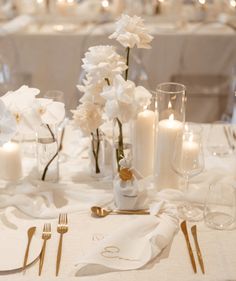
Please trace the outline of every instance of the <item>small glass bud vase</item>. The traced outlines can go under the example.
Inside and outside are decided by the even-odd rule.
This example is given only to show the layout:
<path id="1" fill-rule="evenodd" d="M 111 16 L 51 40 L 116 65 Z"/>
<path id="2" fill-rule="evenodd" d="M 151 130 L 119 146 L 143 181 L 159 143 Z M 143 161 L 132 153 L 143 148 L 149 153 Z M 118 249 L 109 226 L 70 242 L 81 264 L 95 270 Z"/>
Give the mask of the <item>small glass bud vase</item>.
<path id="1" fill-rule="evenodd" d="M 131 159 L 127 159 L 123 158 L 120 162 L 120 171 L 115 177 L 113 181 L 114 191 L 114 199 L 116 208 L 122 210 L 133 210 L 137 209 L 138 197 L 139 190 L 138 189 L 138 182 L 134 175 L 132 170 L 131 167 Z"/>
<path id="2" fill-rule="evenodd" d="M 57 182 L 59 179 L 59 173 L 58 150 L 58 145 L 57 130 L 56 126 L 49 125 L 47 124 L 42 124 L 36 133 L 37 147 L 37 165 L 38 169 L 39 179 L 44 180 L 42 181 Z"/>
<path id="3" fill-rule="evenodd" d="M 99 178 L 104 176 L 105 174 L 105 136 L 103 132 L 99 129 L 95 130 L 97 131 L 91 133 L 91 137 L 90 156 L 90 160 L 91 174 L 93 177 L 97 177 Z"/>
<path id="4" fill-rule="evenodd" d="M 114 199 L 115 205 L 117 209 L 124 210 L 132 210 L 137 209 L 138 195 L 138 181 L 134 175 L 133 170 L 133 155 L 132 151 L 133 147 L 132 142 L 132 120 L 128 122 L 121 123 L 119 119 L 115 119 L 113 125 L 114 123 L 113 132 L 113 179 Z"/>

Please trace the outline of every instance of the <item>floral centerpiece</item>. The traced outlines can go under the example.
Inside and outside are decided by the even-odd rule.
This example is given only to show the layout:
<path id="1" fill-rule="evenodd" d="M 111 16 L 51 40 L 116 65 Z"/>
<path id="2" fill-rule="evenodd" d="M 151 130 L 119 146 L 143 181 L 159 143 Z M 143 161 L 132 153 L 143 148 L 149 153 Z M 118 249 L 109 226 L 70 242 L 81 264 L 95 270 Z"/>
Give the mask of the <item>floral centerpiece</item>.
<path id="1" fill-rule="evenodd" d="M 82 85 L 78 85 L 78 89 L 84 94 L 80 100 L 81 103 L 75 111 L 72 111 L 74 115 L 75 123 L 84 131 L 91 134 L 101 126 L 102 122 L 95 122 L 95 116 L 98 111 L 100 112 L 98 120 L 102 121 L 101 114 L 105 114 L 105 119 L 114 120 L 118 125 L 119 130 L 118 143 L 116 150 L 116 156 L 118 172 L 120 169 L 120 161 L 125 157 L 124 150 L 124 143 L 123 124 L 136 118 L 137 114 L 146 106 L 150 104 L 151 94 L 143 87 L 135 85 L 132 81 L 128 80 L 130 50 L 135 47 L 140 48 L 150 48 L 149 44 L 153 38 L 147 32 L 142 19 L 136 16 L 132 17 L 123 14 L 116 24 L 116 31 L 108 38 L 117 40 L 120 44 L 126 48 L 126 59 L 118 54 L 114 46 L 98 46 L 90 47 L 84 58 L 82 67 L 85 71 L 85 78 Z M 95 107 L 99 108 L 88 114 L 87 108 L 85 115 L 85 110 L 88 106 L 88 104 L 93 103 Z M 96 154 L 98 150 L 94 153 L 94 157 L 98 159 Z"/>

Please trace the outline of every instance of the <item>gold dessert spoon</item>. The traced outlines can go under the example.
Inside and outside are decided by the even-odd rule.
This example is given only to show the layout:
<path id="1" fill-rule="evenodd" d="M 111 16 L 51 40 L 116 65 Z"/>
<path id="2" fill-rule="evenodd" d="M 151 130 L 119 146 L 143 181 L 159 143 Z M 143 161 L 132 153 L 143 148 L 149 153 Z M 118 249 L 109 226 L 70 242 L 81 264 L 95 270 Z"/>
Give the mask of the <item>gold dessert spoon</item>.
<path id="1" fill-rule="evenodd" d="M 126 214 L 143 215 L 147 215 L 151 213 L 146 209 L 136 210 L 119 210 L 115 209 L 115 210 L 110 209 L 106 209 L 98 206 L 94 206 L 90 208 L 93 216 L 100 217 L 105 217 L 110 214 Z"/>

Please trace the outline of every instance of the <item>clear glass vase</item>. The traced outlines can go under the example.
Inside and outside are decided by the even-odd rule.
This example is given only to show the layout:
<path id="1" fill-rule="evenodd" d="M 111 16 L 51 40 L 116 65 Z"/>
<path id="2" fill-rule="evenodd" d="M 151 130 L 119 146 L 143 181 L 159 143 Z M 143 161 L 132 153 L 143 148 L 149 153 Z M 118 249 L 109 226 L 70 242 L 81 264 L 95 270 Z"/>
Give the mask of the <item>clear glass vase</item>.
<path id="1" fill-rule="evenodd" d="M 166 188 L 179 188 L 179 176 L 173 171 L 171 163 L 171 159 L 173 154 L 175 141 L 177 135 L 182 131 L 183 131 L 185 119 L 185 103 L 186 105 L 185 86 L 177 83 L 163 83 L 157 86 L 156 96 L 157 102 L 157 113 L 158 115 L 156 127 L 156 131 L 155 166 L 155 177 L 157 188 L 158 190 Z"/>
<path id="2" fill-rule="evenodd" d="M 37 165 L 38 169 L 39 179 L 44 180 L 42 181 L 57 182 L 59 179 L 59 173 L 58 150 L 58 140 L 57 127 L 46 124 L 42 124 L 36 133 L 37 147 Z"/>
<path id="3" fill-rule="evenodd" d="M 136 209 L 138 198 L 138 182 L 134 174 L 133 165 L 133 155 L 132 151 L 133 147 L 132 142 L 132 121 L 121 123 L 119 119 L 115 119 L 113 125 L 113 179 L 114 201 L 115 205 L 117 209 L 126 210 L 131 210 Z"/>

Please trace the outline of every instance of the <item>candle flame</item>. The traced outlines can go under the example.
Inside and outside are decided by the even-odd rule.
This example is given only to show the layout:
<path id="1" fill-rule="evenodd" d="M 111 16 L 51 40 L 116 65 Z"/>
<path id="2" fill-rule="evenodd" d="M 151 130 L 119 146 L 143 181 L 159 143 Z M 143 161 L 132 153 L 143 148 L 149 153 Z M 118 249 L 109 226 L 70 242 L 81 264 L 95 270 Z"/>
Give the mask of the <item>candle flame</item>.
<path id="1" fill-rule="evenodd" d="M 171 109 L 172 107 L 170 100 L 168 103 L 168 109 Z"/>
<path id="2" fill-rule="evenodd" d="M 206 0 L 199 0 L 199 3 L 203 5 L 206 3 Z"/>
<path id="3" fill-rule="evenodd" d="M 168 121 L 173 121 L 174 119 L 174 114 L 171 114 L 168 119 L 170 120 Z"/>
<path id="4" fill-rule="evenodd" d="M 236 6 L 236 1 L 235 0 L 231 0 L 230 3 L 231 6 L 235 8 Z"/>
<path id="5" fill-rule="evenodd" d="M 102 3 L 103 8 L 108 8 L 109 7 L 109 3 L 108 0 L 103 0 Z"/>

